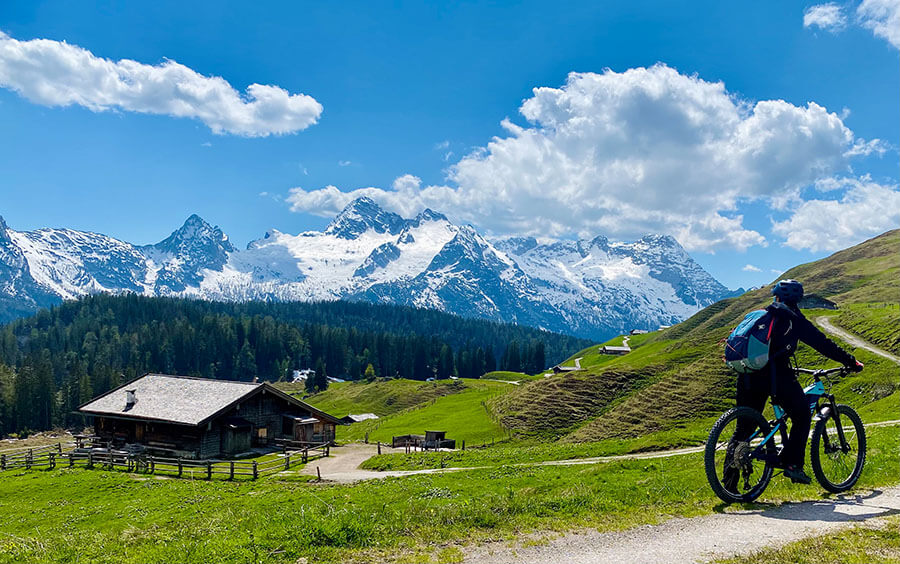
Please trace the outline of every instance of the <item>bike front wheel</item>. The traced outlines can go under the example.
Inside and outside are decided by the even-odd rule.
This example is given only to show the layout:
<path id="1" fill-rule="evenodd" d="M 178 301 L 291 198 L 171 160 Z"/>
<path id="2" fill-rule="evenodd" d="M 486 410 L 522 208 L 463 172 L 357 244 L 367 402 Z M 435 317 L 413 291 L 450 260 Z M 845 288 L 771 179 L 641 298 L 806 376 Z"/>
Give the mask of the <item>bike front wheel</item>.
<path id="1" fill-rule="evenodd" d="M 764 441 L 769 435 L 770 425 L 760 412 L 748 407 L 736 407 L 723 414 L 713 426 L 706 444 L 704 458 L 706 474 L 711 487 L 718 497 L 727 503 L 752 502 L 762 494 L 771 479 L 774 469 L 772 463 L 778 455 L 773 440 Z"/>
<path id="2" fill-rule="evenodd" d="M 810 443 L 810 462 L 817 481 L 829 492 L 838 493 L 848 490 L 857 482 L 865 462 L 866 450 L 866 438 L 864 426 L 858 414 L 848 405 L 837 405 L 837 418 L 833 412 L 828 414 L 817 422 Z M 838 430 L 838 423 L 842 428 L 845 441 L 842 445 Z"/>

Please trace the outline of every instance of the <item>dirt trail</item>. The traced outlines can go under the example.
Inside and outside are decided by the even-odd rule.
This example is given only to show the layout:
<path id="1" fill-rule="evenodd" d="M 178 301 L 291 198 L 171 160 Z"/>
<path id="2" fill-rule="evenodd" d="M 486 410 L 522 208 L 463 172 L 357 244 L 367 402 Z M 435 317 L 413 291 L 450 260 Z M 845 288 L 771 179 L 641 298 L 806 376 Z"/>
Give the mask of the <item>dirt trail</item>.
<path id="1" fill-rule="evenodd" d="M 499 548 L 495 545 L 477 547 L 463 561 L 472 564 L 524 563 L 547 564 L 557 563 L 580 564 L 617 562 L 670 564 L 704 562 L 714 558 L 743 554 L 768 547 L 777 546 L 851 525 L 857 522 L 900 513 L 900 488 L 895 487 L 864 493 L 856 493 L 820 501 L 773 505 L 765 509 L 732 511 L 694 518 L 675 518 L 658 525 L 639 527 L 621 532 L 605 533 L 590 531 L 562 536 L 543 545 L 524 548 Z"/>
<path id="2" fill-rule="evenodd" d="M 456 467 L 415 470 L 380 471 L 359 469 L 362 462 L 377 454 L 377 445 L 355 443 L 331 448 L 331 457 L 314 460 L 301 470 L 284 472 L 283 474 L 299 474 L 317 476 L 317 467 L 324 482 L 352 483 L 365 480 L 426 474 L 468 471 L 497 467 L 492 465 L 473 467 Z M 664 458 L 702 452 L 705 447 L 699 446 L 671 450 L 571 459 L 518 463 L 508 466 L 563 466 L 586 465 L 626 460 Z M 900 419 L 866 424 L 866 428 L 899 425 Z M 382 453 L 403 453 L 405 449 L 395 449 L 382 445 Z"/>
<path id="3" fill-rule="evenodd" d="M 819 325 L 828 333 L 839 338 L 852 346 L 865 349 L 872 353 L 888 359 L 900 365 L 900 357 L 885 351 L 867 342 L 853 334 L 833 325 L 828 316 L 820 316 L 814 321 Z"/>

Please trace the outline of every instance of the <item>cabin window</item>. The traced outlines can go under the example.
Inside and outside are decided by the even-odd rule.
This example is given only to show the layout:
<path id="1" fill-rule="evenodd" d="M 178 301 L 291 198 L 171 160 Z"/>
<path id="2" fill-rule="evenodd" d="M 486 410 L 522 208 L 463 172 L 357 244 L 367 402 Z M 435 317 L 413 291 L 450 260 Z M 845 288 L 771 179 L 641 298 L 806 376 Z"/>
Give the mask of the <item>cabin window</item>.
<path id="1" fill-rule="evenodd" d="M 267 439 L 267 428 L 265 427 L 259 427 L 257 430 L 257 435 L 258 439 L 264 440 Z"/>

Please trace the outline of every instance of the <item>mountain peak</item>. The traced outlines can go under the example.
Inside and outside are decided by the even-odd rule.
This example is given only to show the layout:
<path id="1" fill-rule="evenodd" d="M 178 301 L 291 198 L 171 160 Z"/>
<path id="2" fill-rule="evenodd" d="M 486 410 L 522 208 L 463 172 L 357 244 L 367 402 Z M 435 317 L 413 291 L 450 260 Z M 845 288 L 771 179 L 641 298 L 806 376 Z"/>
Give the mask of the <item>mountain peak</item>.
<path id="1" fill-rule="evenodd" d="M 448 221 L 448 218 L 444 214 L 435 211 L 429 208 L 426 208 L 416 216 L 416 220 L 421 221 Z"/>
<path id="2" fill-rule="evenodd" d="M 647 234 L 639 240 L 641 241 L 656 246 L 663 246 L 681 249 L 682 247 L 680 243 L 673 236 L 664 234 Z"/>
<path id="3" fill-rule="evenodd" d="M 213 226 L 196 214 L 192 214 L 185 221 L 181 227 L 176 230 L 167 238 L 153 246 L 160 250 L 178 254 L 202 247 L 216 248 L 226 252 L 233 252 L 235 249 L 225 234 L 217 226 Z"/>
<path id="4" fill-rule="evenodd" d="M 348 239 L 354 239 L 371 228 L 379 233 L 387 232 L 392 234 L 399 233 L 406 222 L 399 215 L 385 210 L 369 197 L 360 197 L 350 202 L 332 221 L 325 230 L 326 234 L 333 235 L 339 238 Z"/>

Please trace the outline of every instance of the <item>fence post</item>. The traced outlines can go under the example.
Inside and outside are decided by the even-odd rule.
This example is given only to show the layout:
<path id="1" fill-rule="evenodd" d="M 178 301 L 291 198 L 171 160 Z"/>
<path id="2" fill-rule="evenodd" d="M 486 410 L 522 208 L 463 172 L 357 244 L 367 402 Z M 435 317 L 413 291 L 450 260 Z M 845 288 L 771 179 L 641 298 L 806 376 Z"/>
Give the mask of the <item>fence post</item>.
<path id="1" fill-rule="evenodd" d="M 258 466 L 257 461 L 253 460 L 253 478 L 255 481 L 258 477 Z"/>
<path id="2" fill-rule="evenodd" d="M 377 454 L 380 455 L 382 454 L 381 449 L 381 444 L 379 440 L 377 443 Z"/>
<path id="3" fill-rule="evenodd" d="M 6 471 L 6 455 L 4 454 L 0 454 L 0 470 Z"/>
<path id="4" fill-rule="evenodd" d="M 30 469 L 33 461 L 33 449 L 29 449 L 29 450 L 26 456 L 26 469 Z"/>
<path id="5" fill-rule="evenodd" d="M 183 473 L 183 463 L 181 457 L 178 457 L 178 478 L 182 477 Z"/>
<path id="6" fill-rule="evenodd" d="M 306 464 L 308 460 L 308 449 L 303 449 L 301 452 L 301 457 L 302 463 Z"/>
<path id="7" fill-rule="evenodd" d="M 56 464 L 55 461 L 56 452 L 55 454 L 52 450 L 48 453 L 49 465 L 49 469 L 55 469 Z"/>
<path id="8" fill-rule="evenodd" d="M 290 455 L 288 454 L 286 454 L 285 459 L 285 470 L 288 470 L 290 467 Z"/>
<path id="9" fill-rule="evenodd" d="M 212 476 L 212 462 L 209 460 L 206 461 L 207 467 L 207 480 L 211 480 Z"/>
<path id="10" fill-rule="evenodd" d="M 73 452 L 69 452 L 68 454 L 69 462 L 69 466 L 70 468 L 74 467 L 74 461 Z"/>
<path id="11" fill-rule="evenodd" d="M 88 468 L 93 468 L 93 453 L 91 449 L 88 453 Z"/>
<path id="12" fill-rule="evenodd" d="M 326 445 L 326 447 L 325 456 L 328 457 L 330 456 L 330 445 Z"/>
<path id="13" fill-rule="evenodd" d="M 57 445 L 57 453 L 60 454 L 62 453 L 61 446 L 61 442 L 58 442 Z"/>
<path id="14" fill-rule="evenodd" d="M 234 480 L 234 461 L 230 461 L 230 475 L 229 479 L 232 480 Z"/>
<path id="15" fill-rule="evenodd" d="M 462 445 L 461 450 L 465 451 L 465 441 L 463 438 L 462 443 Z"/>

